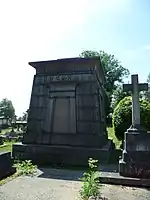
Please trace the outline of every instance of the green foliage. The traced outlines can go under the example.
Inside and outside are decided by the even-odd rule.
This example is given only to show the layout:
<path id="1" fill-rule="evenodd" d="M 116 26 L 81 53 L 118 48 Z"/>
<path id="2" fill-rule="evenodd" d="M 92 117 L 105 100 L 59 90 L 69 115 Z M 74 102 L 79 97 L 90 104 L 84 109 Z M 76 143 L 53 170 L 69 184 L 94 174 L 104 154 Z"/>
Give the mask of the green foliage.
<path id="1" fill-rule="evenodd" d="M 130 96 L 130 92 L 125 92 L 123 91 L 123 87 L 120 85 L 119 84 L 113 94 L 112 108 L 114 109 L 117 105 L 124 97 L 129 96 Z"/>
<path id="2" fill-rule="evenodd" d="M 13 142 L 7 142 L 5 143 L 3 144 L 5 145 L 0 146 L 0 152 L 4 152 L 9 151 L 7 152 L 12 152 L 12 146 Z"/>
<path id="3" fill-rule="evenodd" d="M 124 132 L 129 128 L 132 123 L 132 101 L 131 97 L 125 97 L 125 98 L 121 100 L 114 110 L 113 117 L 113 128 L 116 136 L 119 140 L 123 140 L 124 136 Z M 141 121 L 141 125 L 144 127 L 148 130 L 150 130 L 150 101 L 144 99 L 140 99 L 140 103 Z"/>
<path id="4" fill-rule="evenodd" d="M 88 162 L 89 166 L 89 170 L 85 173 L 83 174 L 83 178 L 81 178 L 81 179 L 83 183 L 83 185 L 80 191 L 81 198 L 85 200 L 88 200 L 89 197 L 98 197 L 96 196 L 100 195 L 99 188 L 100 185 L 98 180 L 100 175 L 98 172 L 98 160 L 95 160 L 91 158 L 89 158 Z"/>
<path id="5" fill-rule="evenodd" d="M 20 162 L 21 161 L 16 161 L 16 164 L 15 162 L 14 167 L 16 167 L 17 171 L 18 174 L 21 175 L 26 175 L 30 176 L 34 175 L 35 172 L 36 174 L 37 166 L 32 164 L 31 160 L 27 160 Z"/>
<path id="6" fill-rule="evenodd" d="M 122 82 L 123 77 L 129 75 L 129 70 L 123 67 L 120 63 L 114 56 L 115 55 L 107 54 L 106 52 L 102 51 L 96 52 L 98 51 L 90 51 L 86 50 L 88 51 L 84 51 L 79 55 L 82 57 L 89 57 L 100 56 L 101 62 L 104 69 L 104 71 L 106 78 L 106 88 L 108 92 L 112 93 L 116 87 L 116 82 Z"/>
<path id="7" fill-rule="evenodd" d="M 4 117 L 8 119 L 12 119 L 11 120 L 15 117 L 15 110 L 13 106 L 12 101 L 5 98 L 5 100 L 4 98 L 1 102 L 0 100 L 0 117 Z"/>
<path id="8" fill-rule="evenodd" d="M 148 100 L 150 100 L 150 88 L 148 88 L 148 91 L 143 91 L 142 93 L 144 98 Z M 147 83 L 150 84 L 150 74 L 149 72 L 147 79 Z"/>
<path id="9" fill-rule="evenodd" d="M 108 104 L 107 113 L 108 115 L 110 111 L 111 113 L 111 105 L 112 95 L 114 91 L 117 87 L 117 83 L 122 83 L 122 81 L 124 77 L 129 75 L 129 70 L 123 67 L 118 60 L 118 59 L 115 58 L 114 55 L 108 54 L 106 52 L 102 51 L 96 52 L 98 51 L 93 51 L 85 50 L 87 51 L 83 51 L 80 55 L 82 57 L 91 57 L 100 56 L 101 62 L 104 69 L 104 71 L 106 79 L 106 83 L 105 87 L 108 95 Z"/>
<path id="10" fill-rule="evenodd" d="M 24 111 L 22 118 L 21 119 L 22 121 L 26 121 L 28 116 L 28 111 L 26 111 L 25 113 Z"/>
<path id="11" fill-rule="evenodd" d="M 150 83 L 150 73 L 149 73 L 147 78 L 147 82 Z"/>
<path id="12" fill-rule="evenodd" d="M 113 127 L 107 127 L 108 137 L 108 139 L 112 140 L 115 145 L 116 149 L 120 149 L 121 143 L 121 141 L 117 139 L 114 132 Z"/>

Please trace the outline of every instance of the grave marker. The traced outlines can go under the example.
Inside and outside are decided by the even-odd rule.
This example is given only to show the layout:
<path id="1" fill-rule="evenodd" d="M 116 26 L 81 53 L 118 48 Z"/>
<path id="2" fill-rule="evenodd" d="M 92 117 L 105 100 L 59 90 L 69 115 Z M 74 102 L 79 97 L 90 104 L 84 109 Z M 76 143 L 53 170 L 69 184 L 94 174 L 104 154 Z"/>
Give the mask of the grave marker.
<path id="1" fill-rule="evenodd" d="M 138 79 L 138 75 L 136 74 L 131 76 L 131 84 L 123 84 L 123 91 L 126 92 L 131 91 L 132 95 L 132 123 L 133 127 L 139 126 L 140 124 L 140 109 L 139 96 L 139 92 L 142 91 L 147 91 L 148 89 L 148 84 L 146 83 L 139 84 Z"/>
<path id="2" fill-rule="evenodd" d="M 131 91 L 132 95 L 132 124 L 128 130 L 128 126 L 126 133 L 125 131 L 124 140 L 124 148 L 122 153 L 122 157 L 119 161 L 119 171 L 120 175 L 125 176 L 127 176 L 137 178 L 150 178 L 150 172 L 149 174 L 150 168 L 150 136 L 144 128 L 145 127 L 141 127 L 140 112 L 139 92 L 142 91 L 147 91 L 148 89 L 148 85 L 147 83 L 139 84 L 138 79 L 138 75 L 137 74 L 131 76 L 131 84 L 124 84 L 123 87 L 123 91 Z"/>

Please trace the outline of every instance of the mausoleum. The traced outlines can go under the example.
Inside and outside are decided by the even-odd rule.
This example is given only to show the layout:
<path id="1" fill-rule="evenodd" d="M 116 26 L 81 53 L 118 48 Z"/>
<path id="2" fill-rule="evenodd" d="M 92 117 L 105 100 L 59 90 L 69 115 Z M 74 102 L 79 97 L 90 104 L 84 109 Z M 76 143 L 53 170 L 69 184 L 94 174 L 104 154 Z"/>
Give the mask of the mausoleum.
<path id="1" fill-rule="evenodd" d="M 86 164 L 89 157 L 95 158 L 103 162 L 108 162 L 109 158 L 109 151 L 112 147 L 112 143 L 107 139 L 106 125 L 105 104 L 107 96 L 104 86 L 105 82 L 105 77 L 99 56 L 94 58 L 71 58 L 54 60 L 50 61 L 31 62 L 28 64 L 35 68 L 36 73 L 34 77 L 31 97 L 29 110 L 28 113 L 27 132 L 24 136 L 22 144 L 17 144 L 13 145 L 13 156 L 21 159 L 30 159 L 39 164 L 45 164 L 49 163 L 73 165 L 82 165 Z"/>

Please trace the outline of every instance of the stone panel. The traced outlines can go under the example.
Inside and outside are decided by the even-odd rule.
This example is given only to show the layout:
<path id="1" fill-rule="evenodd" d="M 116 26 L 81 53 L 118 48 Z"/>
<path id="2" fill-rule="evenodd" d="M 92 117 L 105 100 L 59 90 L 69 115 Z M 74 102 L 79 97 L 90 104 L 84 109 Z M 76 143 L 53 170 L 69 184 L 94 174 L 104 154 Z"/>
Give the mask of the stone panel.
<path id="1" fill-rule="evenodd" d="M 31 96 L 30 107 L 34 107 L 32 106 L 37 107 L 38 107 L 39 103 L 39 99 L 38 96 L 32 95 Z"/>
<path id="2" fill-rule="evenodd" d="M 78 133 L 84 133 L 85 135 L 88 134 L 94 134 L 99 133 L 100 129 L 100 122 L 87 122 L 82 121 L 78 122 L 78 124 L 77 129 Z"/>
<path id="3" fill-rule="evenodd" d="M 34 86 L 32 94 L 35 95 L 40 96 L 44 96 L 45 94 L 45 85 L 39 84 L 40 85 L 35 85 L 35 88 Z"/>
<path id="4" fill-rule="evenodd" d="M 30 132 L 33 131 L 33 132 L 37 131 L 37 127 L 38 121 L 36 120 L 29 120 L 27 126 L 27 127 Z"/>
<path id="5" fill-rule="evenodd" d="M 82 83 L 77 85 L 76 90 L 76 94 L 79 95 L 84 95 L 88 94 L 86 95 L 93 94 L 97 94 L 97 89 L 98 89 L 95 83 L 96 82 L 93 82 L 89 83 L 91 82 L 83 83 L 85 82 Z"/>
<path id="6" fill-rule="evenodd" d="M 75 98 L 70 98 L 70 133 L 76 133 L 76 111 L 75 102 Z"/>
<path id="7" fill-rule="evenodd" d="M 54 121 L 53 132 L 56 133 L 68 133 L 70 130 L 70 122 L 69 124 L 70 120 L 70 99 L 68 98 L 58 98 L 57 100 L 56 98 L 54 109 Z"/>
<path id="8" fill-rule="evenodd" d="M 45 107 L 46 111 L 45 109 L 45 115 L 43 123 L 43 125 L 42 129 L 46 132 L 51 132 L 52 130 L 53 116 L 52 117 L 53 112 L 55 99 L 54 98 L 48 99 L 50 98 L 47 98 L 46 109 Z"/>

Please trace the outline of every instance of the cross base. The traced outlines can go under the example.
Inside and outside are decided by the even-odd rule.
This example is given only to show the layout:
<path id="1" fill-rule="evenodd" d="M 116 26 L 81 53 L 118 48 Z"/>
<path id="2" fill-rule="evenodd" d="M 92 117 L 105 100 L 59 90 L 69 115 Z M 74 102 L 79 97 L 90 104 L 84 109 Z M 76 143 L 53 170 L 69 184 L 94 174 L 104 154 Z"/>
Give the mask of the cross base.
<path id="1" fill-rule="evenodd" d="M 134 133 L 140 133 L 147 132 L 147 130 L 139 124 L 132 124 L 128 130 L 127 128 L 127 132 Z"/>
<path id="2" fill-rule="evenodd" d="M 122 153 L 122 156 L 119 161 L 119 171 L 120 175 L 125 176 L 127 176 L 137 178 L 147 178 L 145 177 L 150 178 L 150 136 L 144 128 L 139 125 L 131 125 L 129 129 L 125 132 L 124 143 L 124 149 Z"/>
<path id="3" fill-rule="evenodd" d="M 150 170 L 149 163 L 133 163 L 125 162 L 121 159 L 119 162 L 119 172 L 121 176 L 135 178 L 150 179 Z"/>

